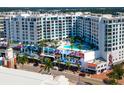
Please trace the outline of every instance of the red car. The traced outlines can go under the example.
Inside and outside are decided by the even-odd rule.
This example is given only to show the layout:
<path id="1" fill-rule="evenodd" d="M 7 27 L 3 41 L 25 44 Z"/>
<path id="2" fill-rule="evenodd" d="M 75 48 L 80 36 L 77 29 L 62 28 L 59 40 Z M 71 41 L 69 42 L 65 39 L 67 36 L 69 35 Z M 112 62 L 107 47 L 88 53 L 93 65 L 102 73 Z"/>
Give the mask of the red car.
<path id="1" fill-rule="evenodd" d="M 80 74 L 79 72 L 79 76 L 85 77 L 86 74 L 81 72 Z"/>

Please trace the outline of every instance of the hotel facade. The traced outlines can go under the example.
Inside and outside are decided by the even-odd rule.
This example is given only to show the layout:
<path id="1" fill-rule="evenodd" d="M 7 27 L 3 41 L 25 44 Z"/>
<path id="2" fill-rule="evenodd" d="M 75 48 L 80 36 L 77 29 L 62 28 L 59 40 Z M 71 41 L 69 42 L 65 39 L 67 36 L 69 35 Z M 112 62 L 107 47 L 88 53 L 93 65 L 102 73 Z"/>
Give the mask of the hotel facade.
<path id="1" fill-rule="evenodd" d="M 70 36 L 75 36 L 83 38 L 85 41 L 96 46 L 97 46 L 99 52 L 98 57 L 102 58 L 108 62 L 107 66 L 108 65 L 115 64 L 124 60 L 124 16 L 118 15 L 119 16 L 115 16 L 108 14 L 97 14 L 87 13 L 67 14 L 42 14 L 38 13 L 34 14 L 26 13 L 22 13 L 18 14 L 9 14 L 5 16 L 4 23 L 4 28 L 5 38 L 8 40 L 16 41 L 28 44 L 37 44 L 42 40 L 62 40 Z"/>
<path id="2" fill-rule="evenodd" d="M 45 39 L 50 40 L 62 40 L 72 35 L 72 36 L 76 36 L 76 31 L 77 31 L 76 27 L 77 23 L 77 17 L 79 16 L 73 15 L 48 15 L 44 14 L 40 15 L 41 14 L 37 15 L 21 14 L 20 15 L 16 15 L 8 16 L 5 18 L 4 24 L 5 30 L 5 34 L 6 38 L 10 40 L 15 41 L 21 42 L 25 44 L 25 43 L 38 44 L 40 41 Z"/>

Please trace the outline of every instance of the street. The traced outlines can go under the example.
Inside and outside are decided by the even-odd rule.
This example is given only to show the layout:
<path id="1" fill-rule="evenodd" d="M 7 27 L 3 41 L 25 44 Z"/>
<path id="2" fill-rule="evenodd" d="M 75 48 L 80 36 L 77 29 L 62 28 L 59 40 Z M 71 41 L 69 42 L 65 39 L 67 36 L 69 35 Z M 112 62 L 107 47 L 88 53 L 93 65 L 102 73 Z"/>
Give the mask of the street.
<path id="1" fill-rule="evenodd" d="M 80 75 L 80 77 L 77 75 L 63 72 L 55 70 L 51 70 L 52 75 L 63 75 L 69 79 L 71 83 L 72 82 L 76 84 L 81 84 L 88 85 L 86 84 L 90 85 L 88 84 L 95 85 L 104 85 L 104 83 L 102 81 L 93 79 L 91 78 L 81 77 Z"/>
<path id="2" fill-rule="evenodd" d="M 67 73 L 62 71 L 52 70 L 51 69 L 51 73 L 53 76 L 62 75 L 63 75 L 69 79 L 69 81 L 73 83 L 73 84 L 80 85 L 104 85 L 104 83 L 102 81 L 90 78 L 86 77 L 82 77 L 80 76 L 79 78 L 78 74 Z M 21 65 L 22 64 L 18 65 L 18 69 L 22 69 L 28 71 L 36 72 L 39 73 L 43 73 L 41 72 L 43 71 L 39 72 L 41 69 L 39 66 L 35 67 L 31 64 L 26 64 L 22 67 Z"/>

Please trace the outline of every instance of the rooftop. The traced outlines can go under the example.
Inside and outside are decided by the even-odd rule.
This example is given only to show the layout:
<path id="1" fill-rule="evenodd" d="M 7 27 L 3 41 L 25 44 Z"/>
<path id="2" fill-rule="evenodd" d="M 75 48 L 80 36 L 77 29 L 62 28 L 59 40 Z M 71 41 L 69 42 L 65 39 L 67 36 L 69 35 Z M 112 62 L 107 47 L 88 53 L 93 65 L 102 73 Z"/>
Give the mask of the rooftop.
<path id="1" fill-rule="evenodd" d="M 0 85 L 7 85 L 5 84 L 10 85 L 16 85 L 14 84 L 19 85 L 42 85 L 40 84 L 45 85 L 61 85 L 59 84 L 64 85 L 68 85 L 69 83 L 68 79 L 66 78 L 64 77 L 66 76 L 56 76 L 55 78 L 51 75 L 43 74 L 32 72 L 31 72 L 20 70 L 9 68 L 1 67 L 0 65 Z"/>

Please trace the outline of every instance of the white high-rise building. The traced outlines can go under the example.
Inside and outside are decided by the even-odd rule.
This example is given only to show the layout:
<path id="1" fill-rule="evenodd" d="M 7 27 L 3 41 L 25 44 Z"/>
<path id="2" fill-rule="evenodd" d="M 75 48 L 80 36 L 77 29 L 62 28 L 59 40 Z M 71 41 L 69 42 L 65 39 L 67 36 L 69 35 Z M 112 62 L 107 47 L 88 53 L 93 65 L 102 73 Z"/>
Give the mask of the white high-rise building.
<path id="1" fill-rule="evenodd" d="M 33 13 L 30 12 L 26 13 L 14 13 L 8 14 L 5 16 L 4 23 L 4 29 L 5 35 L 7 40 L 18 41 L 23 43 L 38 44 L 41 40 L 45 39 L 50 40 L 62 40 L 70 36 L 78 36 L 80 37 L 87 42 L 96 46 L 99 51 L 99 56 L 101 57 L 111 64 L 112 63 L 122 62 L 124 59 L 124 16 L 121 15 L 115 16 L 108 14 L 96 14 L 88 13 L 68 14 L 47 14 Z"/>
<path id="2" fill-rule="evenodd" d="M 84 38 L 86 42 L 93 44 L 98 47 L 99 53 L 100 51 L 100 56 L 105 59 L 105 60 L 111 64 L 112 63 L 122 62 L 124 59 L 124 16 L 114 16 L 109 14 L 99 15 L 96 14 L 92 15 L 82 16 L 78 19 L 80 20 L 78 24 L 79 26 L 79 30 L 78 35 L 83 38 Z"/>
<path id="3" fill-rule="evenodd" d="M 34 14 L 19 14 L 21 15 L 16 15 L 6 16 L 4 24 L 5 25 L 5 29 L 6 37 L 8 40 L 17 41 L 24 43 L 27 43 L 36 44 L 40 41 L 44 39 L 51 40 L 61 40 L 66 38 L 71 35 L 76 36 L 76 32 L 77 18 L 79 16 L 73 15 L 67 15 L 59 14 L 61 15 L 44 14 L 38 14 L 40 15 Z"/>
<path id="4" fill-rule="evenodd" d="M 3 33 L 4 35 L 4 16 L 0 15 L 0 38 L 3 38 L 4 37 Z"/>
<path id="5" fill-rule="evenodd" d="M 40 37 L 41 33 L 40 26 L 42 26 L 38 23 L 40 22 L 40 17 L 36 16 L 31 16 L 28 14 L 23 14 L 21 15 L 17 16 L 19 15 L 7 16 L 5 19 L 4 25 L 5 29 L 6 37 L 7 40 L 16 41 L 24 43 L 28 43 L 35 44 L 39 41 L 41 36 Z"/>

